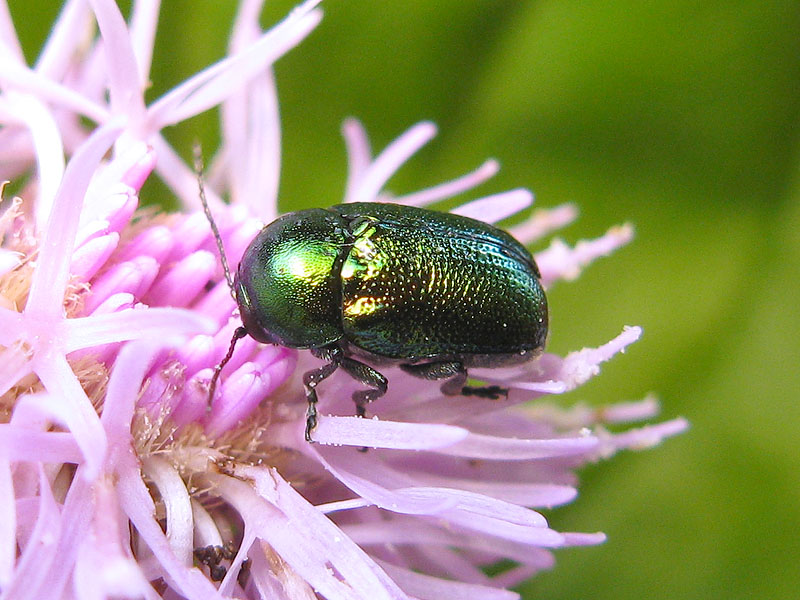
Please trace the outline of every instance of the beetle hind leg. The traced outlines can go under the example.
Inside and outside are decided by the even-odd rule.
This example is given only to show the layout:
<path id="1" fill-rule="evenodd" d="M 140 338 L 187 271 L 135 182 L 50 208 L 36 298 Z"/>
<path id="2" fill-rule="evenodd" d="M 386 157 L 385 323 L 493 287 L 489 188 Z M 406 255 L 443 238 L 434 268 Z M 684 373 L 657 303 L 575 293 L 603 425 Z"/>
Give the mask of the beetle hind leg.
<path id="1" fill-rule="evenodd" d="M 465 386 L 461 389 L 460 394 L 466 396 L 472 396 L 494 400 L 498 400 L 501 396 L 507 398 L 509 389 L 494 385 L 489 385 L 487 386 Z"/>
<path id="2" fill-rule="evenodd" d="M 502 396 L 508 397 L 508 389 L 496 385 L 484 386 L 466 386 L 468 371 L 460 361 L 443 361 L 418 364 L 411 364 L 401 365 L 402 370 L 415 377 L 430 380 L 447 379 L 441 386 L 442 393 L 450 396 L 457 395 L 472 396 L 490 399 L 498 399 Z"/>

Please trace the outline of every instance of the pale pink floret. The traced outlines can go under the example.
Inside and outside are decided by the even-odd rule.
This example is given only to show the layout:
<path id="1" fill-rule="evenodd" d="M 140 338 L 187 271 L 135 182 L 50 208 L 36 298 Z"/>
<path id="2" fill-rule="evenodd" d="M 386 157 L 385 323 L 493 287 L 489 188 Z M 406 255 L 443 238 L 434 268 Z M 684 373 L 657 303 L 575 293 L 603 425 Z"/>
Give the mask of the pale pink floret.
<path id="1" fill-rule="evenodd" d="M 35 210 L 29 222 L 16 200 L 0 219 L 0 236 L 17 248 L 0 250 L 0 279 L 31 270 L 29 293 L 0 304 L 0 391 L 14 412 L 0 427 L 0 586 L 9 598 L 163 597 L 167 598 L 376 599 L 519 598 L 506 589 L 555 564 L 551 549 L 602 543 L 604 534 L 557 532 L 537 510 L 562 505 L 577 497 L 575 468 L 623 449 L 649 447 L 687 428 L 682 418 L 614 433 L 603 427 L 652 418 L 659 409 L 653 398 L 610 406 L 561 408 L 537 399 L 575 389 L 599 373 L 600 365 L 640 338 L 641 330 L 632 326 L 606 344 L 560 357 L 550 353 L 516 368 L 470 370 L 473 377 L 510 388 L 507 399 L 444 397 L 438 386 L 386 367 L 390 391 L 369 407 L 369 419 L 356 419 L 350 395 L 359 386 L 340 372 L 320 386 L 320 420 L 311 445 L 303 439 L 306 405 L 301 375 L 321 363 L 306 353 L 241 339 L 209 405 L 208 382 L 240 322 L 216 257 L 216 247 L 203 213 L 134 218 L 139 188 L 154 169 L 186 206 L 197 206 L 196 177 L 160 135 L 160 129 L 222 102 L 223 145 L 209 167 L 208 193 L 233 267 L 261 225 L 277 216 L 280 132 L 271 63 L 306 36 L 321 18 L 309 1 L 267 34 L 259 28 L 260 1 L 243 1 L 227 57 L 147 107 L 144 102 L 157 20 L 154 3 L 135 1 L 129 26 L 112 1 L 68 2 L 35 67 L 26 67 L 4 5 L 0 5 L 0 74 L 3 84 L 0 137 L 0 178 L 32 173 L 36 184 L 21 193 Z M 500 166 L 493 160 L 452 181 L 397 197 L 383 189 L 390 176 L 436 134 L 431 122 L 414 126 L 373 159 L 366 131 L 352 118 L 343 125 L 350 167 L 344 201 L 392 201 L 422 206 L 466 192 L 493 176 Z M 558 241 L 536 255 L 546 285 L 575 277 L 584 266 L 631 240 L 632 229 L 627 225 L 571 248 Z M 464 203 L 456 212 L 495 223 L 529 208 L 534 195 L 519 188 Z M 522 242 L 531 242 L 575 219 L 576 209 L 568 205 L 534 212 L 511 230 Z M 217 585 L 196 562 L 194 548 L 236 542 L 223 579 Z M 72 32 L 89 23 L 94 13 L 102 36 L 87 51 Z M 504 559 L 519 564 L 491 577 L 482 569 Z M 101 127 L 88 132 L 78 117 L 93 119 Z"/>

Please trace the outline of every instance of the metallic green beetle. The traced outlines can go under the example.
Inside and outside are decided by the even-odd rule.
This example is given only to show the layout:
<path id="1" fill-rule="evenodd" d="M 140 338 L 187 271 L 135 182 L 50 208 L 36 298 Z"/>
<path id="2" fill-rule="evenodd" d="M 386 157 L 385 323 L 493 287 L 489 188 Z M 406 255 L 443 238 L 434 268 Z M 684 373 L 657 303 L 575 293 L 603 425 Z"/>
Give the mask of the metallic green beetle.
<path id="1" fill-rule="evenodd" d="M 542 352 L 548 329 L 547 302 L 536 263 L 527 249 L 507 233 L 488 224 L 466 217 L 399 205 L 379 203 L 354 203 L 290 213 L 265 226 L 245 251 L 235 277 L 234 288 L 244 327 L 238 329 L 233 341 L 248 334 L 260 342 L 307 349 L 328 364 L 304 374 L 304 384 L 309 405 L 305 435 L 308 441 L 316 424 L 317 385 L 340 367 L 369 388 L 353 394 L 358 416 L 364 416 L 366 404 L 387 392 L 387 379 L 362 360 L 375 364 L 397 364 L 411 375 L 430 380 L 446 380 L 441 389 L 446 393 L 496 398 L 508 391 L 496 386 L 465 387 L 468 367 L 497 367 L 529 361 Z"/>

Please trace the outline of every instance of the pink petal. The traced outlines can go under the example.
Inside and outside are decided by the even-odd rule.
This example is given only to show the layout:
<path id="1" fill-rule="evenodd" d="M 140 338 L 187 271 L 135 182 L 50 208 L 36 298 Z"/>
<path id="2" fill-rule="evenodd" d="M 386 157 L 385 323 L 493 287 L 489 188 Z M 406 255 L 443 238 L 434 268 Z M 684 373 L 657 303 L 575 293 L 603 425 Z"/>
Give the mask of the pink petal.
<path id="1" fill-rule="evenodd" d="M 462 600 L 466 599 L 495 600 L 517 600 L 521 597 L 515 592 L 478 585 L 442 579 L 425 575 L 381 561 L 381 565 L 402 588 L 407 593 L 420 600 Z"/>
<path id="2" fill-rule="evenodd" d="M 425 206 L 438 201 L 458 195 L 479 185 L 494 176 L 499 170 L 499 163 L 493 159 L 489 159 L 474 171 L 456 179 L 417 192 L 396 197 L 395 201 L 404 205 L 417 206 Z"/>
<path id="3" fill-rule="evenodd" d="M 37 593 L 42 592 L 41 588 L 48 583 L 48 569 L 54 562 L 56 557 L 57 545 L 62 525 L 62 521 L 58 505 L 52 495 L 51 487 L 42 470 L 40 470 L 40 483 L 38 512 L 35 525 L 26 545 L 22 548 L 13 577 L 7 586 L 3 588 L 4 595 L 9 598 L 37 598 Z M 43 594 L 38 597 L 48 597 Z"/>
<path id="4" fill-rule="evenodd" d="M 345 202 L 368 202 L 375 201 L 380 191 L 388 180 L 407 160 L 436 135 L 436 128 L 434 124 L 429 122 L 422 122 L 409 129 L 385 148 L 383 152 L 372 162 L 354 188 L 354 193 L 345 198 Z"/>
<path id="5" fill-rule="evenodd" d="M 610 255 L 614 250 L 628 243 L 633 237 L 633 227 L 628 224 L 610 229 L 604 236 L 595 240 L 581 241 L 572 249 L 559 240 L 554 240 L 549 248 L 536 254 L 535 258 L 541 272 L 543 286 L 548 287 L 557 279 L 573 280 L 578 277 L 582 269 L 597 258 Z"/>
<path id="6" fill-rule="evenodd" d="M 99 417 L 63 354 L 50 351 L 34 356 L 33 368 L 50 394 L 50 406 L 53 414 L 60 417 L 72 433 L 85 459 L 85 468 L 81 470 L 86 478 L 93 479 L 99 474 L 105 456 L 107 443 L 105 433 L 100 425 Z"/>
<path id="7" fill-rule="evenodd" d="M 530 191 L 523 189 L 516 189 L 475 200 L 462 205 L 452 210 L 451 213 L 469 217 L 489 223 L 496 223 L 528 208 L 533 203 L 533 195 Z"/>
<path id="8" fill-rule="evenodd" d="M 199 248 L 212 234 L 207 218 L 203 212 L 195 212 L 183 220 L 172 230 L 173 244 L 173 248 L 167 259 L 168 262 L 178 261 L 184 258 Z"/>
<path id="9" fill-rule="evenodd" d="M 39 318 L 50 317 L 59 318 L 63 311 L 62 305 L 69 271 L 69 263 L 72 252 L 84 195 L 92 173 L 111 144 L 118 135 L 121 129 L 117 123 L 111 123 L 96 130 L 89 139 L 74 155 L 67 166 L 61 186 L 55 200 L 41 244 L 37 267 L 32 277 L 31 287 L 26 307 L 26 314 Z"/>
<path id="10" fill-rule="evenodd" d="M 154 150 L 148 146 L 143 146 L 144 152 L 141 152 L 142 147 L 134 145 L 129 150 L 130 154 L 135 158 L 134 162 L 124 162 L 120 161 L 125 169 L 124 173 L 120 176 L 119 181 L 135 190 L 138 193 L 147 178 L 152 172 L 157 162 L 157 156 Z M 136 7 L 144 3 L 136 3 Z"/>
<path id="11" fill-rule="evenodd" d="M 3 48 L 3 52 L 2 61 L 13 61 L 19 63 L 24 63 L 24 55 L 22 51 L 20 43 L 17 37 L 14 25 L 6 2 L 1 2 L 0 7 L 0 48 Z"/>
<path id="12" fill-rule="evenodd" d="M 38 190 L 35 205 L 37 229 L 42 230 L 47 221 L 55 195 L 64 172 L 64 154 L 62 141 L 56 121 L 50 109 L 33 94 L 22 94 L 8 93 L 5 98 L 5 108 L 24 124 L 29 131 L 32 138 L 37 165 Z"/>
<path id="13" fill-rule="evenodd" d="M 166 536 L 155 519 L 155 507 L 149 492 L 141 478 L 138 465 L 132 455 L 121 455 L 117 473 L 119 478 L 117 488 L 121 508 L 125 512 L 144 543 L 153 553 L 158 563 L 176 591 L 191 600 L 224 600 L 212 584 L 198 569 L 186 566 L 178 560 L 172 551 Z"/>
<path id="14" fill-rule="evenodd" d="M 548 508 L 568 503 L 574 500 L 578 494 L 575 487 L 571 486 L 541 483 L 528 483 L 513 481 L 482 481 L 478 479 L 474 479 L 439 476 L 426 476 L 428 474 L 414 473 L 414 478 L 420 485 L 455 488 L 477 493 L 522 506 Z"/>
<path id="15" fill-rule="evenodd" d="M 642 400 L 635 402 L 617 403 L 600 408 L 599 420 L 609 423 L 625 423 L 643 420 L 651 418 L 657 415 L 660 410 L 659 402 L 654 396 L 649 395 Z"/>
<path id="16" fill-rule="evenodd" d="M 193 422 L 198 421 L 205 416 L 210 407 L 209 402 L 209 383 L 213 374 L 213 369 L 207 368 L 199 371 L 194 374 L 186 381 L 181 399 L 173 409 L 171 418 L 178 427 Z"/>
<path id="17" fill-rule="evenodd" d="M 563 533 L 565 540 L 565 546 L 580 546 L 595 545 L 603 543 L 607 540 L 606 535 L 602 533 Z"/>
<path id="18" fill-rule="evenodd" d="M 513 439 L 475 434 L 471 434 L 463 441 L 438 451 L 444 454 L 476 459 L 497 460 L 529 460 L 586 454 L 598 447 L 598 441 L 596 437 L 588 435 L 574 438 L 540 439 Z"/>
<path id="19" fill-rule="evenodd" d="M 148 110 L 148 124 L 151 131 L 157 131 L 168 125 L 185 120 L 218 104 L 234 90 L 251 79 L 296 45 L 312 31 L 320 21 L 321 12 L 309 9 L 318 2 L 307 2 L 296 10 L 288 17 L 241 53 L 221 61 L 194 76 L 159 99 Z"/>
<path id="20" fill-rule="evenodd" d="M 682 418 L 677 418 L 672 420 L 627 431 L 609 436 L 608 439 L 603 439 L 604 456 L 610 456 L 615 451 L 621 449 L 629 449 L 638 450 L 650 448 L 659 444 L 666 438 L 682 433 L 688 429 L 690 423 Z"/>
<path id="21" fill-rule="evenodd" d="M 512 227 L 508 230 L 511 235 L 525 245 L 537 240 L 552 231 L 563 227 L 575 220 L 578 212 L 574 204 L 564 204 L 554 208 L 537 210 L 527 219 L 521 223 Z"/>
<path id="22" fill-rule="evenodd" d="M 510 569 L 491 578 L 493 585 L 502 588 L 514 588 L 522 584 L 530 579 L 539 572 L 544 569 L 552 568 L 554 561 L 552 554 L 548 553 L 550 561 L 546 566 L 541 567 L 530 565 L 518 565 Z"/>
<path id="23" fill-rule="evenodd" d="M 117 114 L 124 114 L 130 117 L 134 124 L 144 115 L 144 100 L 139 82 L 138 70 L 131 40 L 125 21 L 115 2 L 108 0 L 90 0 L 103 41 L 112 111 Z"/>
<path id="24" fill-rule="evenodd" d="M 146 256 L 141 256 L 129 261 L 114 265 L 94 280 L 90 294 L 85 300 L 84 309 L 88 312 L 92 312 L 112 295 L 121 292 L 131 293 L 135 298 L 141 298 L 149 289 L 156 277 L 160 266 L 153 258 Z"/>
<path id="25" fill-rule="evenodd" d="M 46 101 L 55 107 L 76 113 L 98 123 L 106 123 L 110 117 L 107 109 L 81 94 L 49 79 L 21 65 L 8 61 L 0 61 L 0 77 L 4 82 L 5 88 L 33 94 L 41 100 Z"/>
<path id="26" fill-rule="evenodd" d="M 221 394 L 215 398 L 206 425 L 207 432 L 212 436 L 217 436 L 249 417 L 252 412 L 261 402 L 285 380 L 286 369 L 274 368 L 272 364 L 262 365 L 255 363 L 245 363 L 242 367 L 230 375 L 221 386 Z M 287 364 L 290 359 L 286 358 Z"/>
<path id="27" fill-rule="evenodd" d="M 361 546 L 369 546 L 383 547 L 387 545 L 417 547 L 447 547 L 458 548 L 464 551 L 474 550 L 492 554 L 525 564 L 535 566 L 540 569 L 552 564 L 552 557 L 549 552 L 540 548 L 501 538 L 483 535 L 473 532 L 458 531 L 443 522 L 439 524 L 427 519 L 421 519 L 417 517 L 393 514 L 380 520 L 350 524 L 342 527 L 345 533 Z"/>
<path id="28" fill-rule="evenodd" d="M 456 502 L 455 498 L 441 497 L 417 497 L 404 490 L 390 490 L 385 487 L 386 479 L 380 477 L 381 483 L 376 483 L 373 478 L 378 470 L 383 474 L 391 471 L 371 457 L 363 461 L 368 466 L 352 464 L 345 465 L 345 457 L 333 448 L 325 448 L 323 453 L 312 447 L 307 449 L 326 469 L 359 497 L 353 500 L 337 503 L 334 509 L 339 510 L 367 506 L 371 504 L 390 511 L 406 514 L 418 514 L 425 515 L 438 514 L 454 506 Z M 363 472 L 369 469 L 369 478 Z M 352 448 L 348 450 L 347 455 L 353 452 Z M 358 468 L 359 473 L 352 472 Z"/>
<path id="29" fill-rule="evenodd" d="M 156 455 L 150 455 L 143 460 L 143 470 L 158 492 L 164 505 L 166 525 L 166 535 L 170 546 L 178 561 L 187 567 L 191 567 L 193 563 L 193 522 L 191 505 L 189 495 L 181 477 L 172 465 L 165 459 Z"/>
<path id="30" fill-rule="evenodd" d="M 298 575 L 285 563 L 276 565 L 269 563 L 260 548 L 256 547 L 248 555 L 251 564 L 250 573 L 254 586 L 262 600 L 293 600 L 306 597 L 310 600 L 315 596 L 308 583 Z M 279 576 L 274 573 L 275 569 L 279 569 Z"/>
<path id="31" fill-rule="evenodd" d="M 580 351 L 571 353 L 565 357 L 555 378 L 564 382 L 568 389 L 573 389 L 584 383 L 599 372 L 599 366 L 602 362 L 606 362 L 616 354 L 623 352 L 627 346 L 638 340 L 643 331 L 640 327 L 625 327 L 621 334 L 607 343 L 595 349 L 591 348 L 586 348 Z"/>
<path id="32" fill-rule="evenodd" d="M 226 170 L 230 183 L 232 198 L 248 207 L 253 215 L 257 216 L 264 222 L 272 222 L 277 216 L 277 199 L 280 174 L 281 141 L 277 93 L 271 68 L 266 70 L 239 92 L 230 96 L 222 105 L 222 119 L 226 153 Z"/>
<path id="33" fill-rule="evenodd" d="M 160 134 L 155 134 L 148 140 L 159 158 L 156 167 L 158 175 L 180 200 L 183 206 L 201 209 L 198 191 L 198 184 L 196 175 L 193 170 L 187 167 L 181 158 L 164 139 Z M 211 208 L 222 205 L 222 201 L 212 188 L 206 187 L 206 194 Z"/>
<path id="34" fill-rule="evenodd" d="M 348 169 L 346 189 L 344 199 L 354 198 L 361 181 L 371 161 L 372 155 L 369 140 L 362 124 L 357 119 L 349 118 L 343 122 L 342 132 L 346 146 L 348 157 Z"/>
<path id="35" fill-rule="evenodd" d="M 0 248 L 0 277 L 12 271 L 20 265 L 23 255 L 20 253 Z"/>
<path id="36" fill-rule="evenodd" d="M 144 89 L 150 80 L 149 75 L 156 32 L 158 24 L 160 2 L 133 2 L 129 32 L 132 46 L 138 68 L 140 88 Z"/>
<path id="37" fill-rule="evenodd" d="M 231 293 L 226 281 L 223 280 L 215 285 L 213 289 L 200 297 L 192 308 L 195 311 L 210 318 L 219 326 L 229 322 L 236 305 L 231 296 Z M 233 328 L 237 327 L 240 323 L 237 317 Z M 230 334 L 226 338 L 230 341 Z"/>
<path id="38" fill-rule="evenodd" d="M 0 395 L 4 394 L 23 377 L 32 372 L 32 366 L 30 357 L 23 353 L 19 352 L 13 352 L 8 356 L 4 356 L 4 360 L 0 362 Z M 1 324 L 3 319 L 0 319 Z"/>
<path id="39" fill-rule="evenodd" d="M 147 229 L 137 236 L 119 251 L 115 257 L 118 262 L 123 262 L 131 260 L 138 256 L 144 255 L 152 257 L 160 264 L 165 262 L 167 257 L 173 248 L 173 235 L 170 229 L 164 226 L 155 226 Z"/>
<path id="40" fill-rule="evenodd" d="M 79 279 L 83 281 L 89 281 L 107 261 L 116 248 L 119 242 L 119 234 L 114 232 L 107 235 L 93 239 L 76 250 L 73 254 L 70 266 L 70 272 Z"/>
<path id="41" fill-rule="evenodd" d="M 5 448 L 0 451 L 0 501 L 0 586 L 5 590 L 13 577 L 17 553 L 17 532 L 16 501 L 11 469 L 11 461 L 6 457 Z M 2 430 L 0 430 L 0 444 L 4 444 L 6 440 L 2 440 Z"/>
<path id="42" fill-rule="evenodd" d="M 321 444 L 348 445 L 360 447 L 403 449 L 419 450 L 440 448 L 452 445 L 468 436 L 468 431 L 459 427 L 446 425 L 406 423 L 351 417 L 321 416 L 313 435 L 314 441 Z"/>
<path id="43" fill-rule="evenodd" d="M 0 344 L 6 346 L 10 346 L 18 339 L 24 336 L 25 328 L 25 320 L 23 315 L 16 311 L 0 306 Z"/>
<path id="44" fill-rule="evenodd" d="M 64 344 L 67 352 L 82 348 L 97 346 L 103 344 L 147 337 L 160 337 L 191 334 L 209 331 L 215 328 L 214 324 L 202 316 L 186 310 L 171 308 L 131 308 L 108 314 L 96 314 L 86 317 L 71 319 L 64 321 Z"/>
<path id="45" fill-rule="evenodd" d="M 216 266 L 216 257 L 210 252 L 201 250 L 192 253 L 174 265 L 165 273 L 156 280 L 144 299 L 149 305 L 183 307 L 188 305 L 202 292 L 214 273 Z"/>
<path id="46" fill-rule="evenodd" d="M 120 352 L 110 376 L 101 421 L 109 436 L 110 443 L 119 449 L 126 447 L 130 442 L 130 428 L 143 380 L 157 354 L 163 347 L 163 341 L 144 340 L 126 344 Z"/>
<path id="47" fill-rule="evenodd" d="M 44 432 L 7 424 L 0 424 L 0 456 L 4 460 L 16 462 L 31 461 L 42 463 L 67 463 L 78 464 L 82 462 L 82 454 L 72 434 L 65 432 Z"/>
<path id="48" fill-rule="evenodd" d="M 81 51 L 81 45 L 86 42 L 79 36 L 74 35 L 76 31 L 85 31 L 92 19 L 89 9 L 84 2 L 72 0 L 66 2 L 53 26 L 43 49 L 36 63 L 36 71 L 54 80 L 61 80 L 74 63 L 74 56 Z"/>
<path id="49" fill-rule="evenodd" d="M 329 563 L 352 588 L 357 597 L 362 597 L 366 600 L 382 598 L 407 599 L 395 584 L 374 562 L 365 552 L 346 537 L 340 529 L 311 505 L 281 477 L 276 470 L 269 470 L 262 467 L 243 467 L 242 471 L 254 481 L 256 490 L 260 496 L 267 499 L 289 518 L 297 531 L 292 536 L 302 538 L 314 547 L 314 554 L 326 557 L 325 561 Z M 307 578 L 313 587 L 315 581 Z"/>

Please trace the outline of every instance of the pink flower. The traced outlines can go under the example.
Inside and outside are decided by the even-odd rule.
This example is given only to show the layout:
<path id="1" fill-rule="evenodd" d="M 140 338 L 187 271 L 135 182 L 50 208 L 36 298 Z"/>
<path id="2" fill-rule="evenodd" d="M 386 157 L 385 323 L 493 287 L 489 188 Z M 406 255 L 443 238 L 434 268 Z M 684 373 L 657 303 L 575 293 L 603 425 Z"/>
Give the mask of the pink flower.
<path id="1" fill-rule="evenodd" d="M 311 445 L 303 439 L 306 404 L 300 376 L 319 363 L 307 353 L 243 340 L 223 372 L 212 406 L 208 409 L 208 382 L 240 320 L 220 269 L 207 221 L 200 211 L 164 214 L 138 210 L 138 188 L 154 170 L 189 209 L 198 206 L 195 176 L 160 135 L 160 129 L 221 103 L 223 143 L 212 164 L 210 190 L 230 197 L 230 206 L 211 198 L 229 259 L 235 264 L 258 229 L 276 216 L 280 134 L 270 65 L 309 33 L 321 18 L 314 1 L 305 3 L 266 34 L 257 25 L 260 2 L 245 0 L 234 27 L 230 56 L 182 84 L 148 107 L 143 99 L 157 18 L 149 3 L 135 2 L 129 27 L 111 0 L 67 3 L 34 69 L 25 65 L 15 39 L 0 40 L 0 178 L 31 178 L 18 199 L 7 199 L 0 226 L 0 586 L 7 598 L 314 598 L 516 598 L 508 589 L 553 564 L 553 548 L 600 543 L 604 535 L 556 532 L 535 509 L 568 503 L 576 496 L 574 468 L 624 449 L 649 447 L 687 427 L 682 418 L 613 434 L 603 426 L 650 418 L 659 410 L 653 399 L 599 408 L 559 409 L 539 398 L 572 390 L 599 372 L 600 365 L 641 336 L 633 326 L 605 345 L 560 357 L 549 353 L 522 367 L 470 371 L 474 377 L 511 388 L 506 400 L 442 396 L 438 387 L 388 368 L 389 392 L 370 407 L 370 419 L 355 418 L 350 396 L 355 383 L 337 373 L 320 387 L 320 420 Z M 382 189 L 391 175 L 436 133 L 430 122 L 414 126 L 374 158 L 361 125 L 352 119 L 344 125 L 350 168 L 344 201 L 391 201 L 421 206 L 468 191 L 492 176 L 499 166 L 491 160 L 463 177 L 417 193 L 392 197 Z M 624 226 L 572 248 L 557 240 L 536 256 L 546 287 L 577 276 L 584 266 L 630 240 L 631 228 Z M 494 223 L 529 207 L 533 195 L 520 189 L 464 203 L 456 212 Z M 511 232 L 527 244 L 575 218 L 573 206 L 538 211 Z M 87 49 L 72 32 L 95 15 L 101 36 Z M 492 577 L 482 569 L 505 558 L 519 565 Z M 0 32 L 14 33 L 6 12 L 0 11 Z"/>

